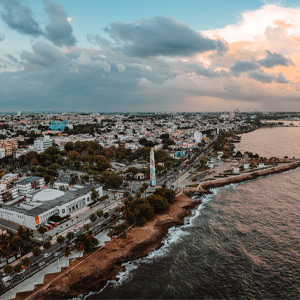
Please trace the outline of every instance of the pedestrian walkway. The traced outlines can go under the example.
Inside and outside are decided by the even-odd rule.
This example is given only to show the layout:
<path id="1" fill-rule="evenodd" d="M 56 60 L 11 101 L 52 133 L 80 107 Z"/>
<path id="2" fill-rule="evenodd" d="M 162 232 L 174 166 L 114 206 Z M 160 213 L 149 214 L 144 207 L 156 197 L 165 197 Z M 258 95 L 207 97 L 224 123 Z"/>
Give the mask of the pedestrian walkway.
<path id="1" fill-rule="evenodd" d="M 31 277 L 22 282 L 11 289 L 4 294 L 0 296 L 0 299 L 11 299 L 15 298 L 15 297 L 18 292 L 22 292 L 29 291 L 34 289 L 35 285 L 44 283 L 44 276 L 47 274 L 53 273 L 57 273 L 61 272 L 61 268 L 64 267 L 69 266 L 69 260 L 72 259 L 83 256 L 81 255 L 83 254 L 76 250 L 73 250 L 71 255 L 67 258 L 63 257 L 58 260 L 54 261 L 54 262 L 35 274 Z"/>

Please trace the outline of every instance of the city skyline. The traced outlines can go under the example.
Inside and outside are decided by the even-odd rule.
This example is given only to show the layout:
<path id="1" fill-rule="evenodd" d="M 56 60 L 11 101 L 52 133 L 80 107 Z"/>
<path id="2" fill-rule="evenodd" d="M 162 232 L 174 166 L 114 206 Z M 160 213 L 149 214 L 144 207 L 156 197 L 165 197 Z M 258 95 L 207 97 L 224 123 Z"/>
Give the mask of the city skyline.
<path id="1" fill-rule="evenodd" d="M 179 111 L 219 111 L 257 109 L 263 111 L 299 111 L 299 79 L 298 74 L 300 22 L 296 19 L 300 9 L 295 1 L 276 2 L 248 1 L 242 3 L 235 1 L 204 3 L 192 1 L 185 5 L 179 1 L 138 5 L 136 1 L 123 2 L 115 0 L 109 4 L 93 1 L 86 5 L 82 2 L 56 1 L 42 1 L 0 0 L 0 48 L 1 112 L 14 111 L 96 111 L 104 112 Z"/>

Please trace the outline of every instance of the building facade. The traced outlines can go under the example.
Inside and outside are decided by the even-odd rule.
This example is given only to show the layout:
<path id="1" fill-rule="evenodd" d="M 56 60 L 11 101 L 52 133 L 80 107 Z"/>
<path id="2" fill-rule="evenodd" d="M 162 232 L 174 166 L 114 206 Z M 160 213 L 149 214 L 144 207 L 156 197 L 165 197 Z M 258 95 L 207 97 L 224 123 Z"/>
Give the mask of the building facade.
<path id="1" fill-rule="evenodd" d="M 51 120 L 53 121 L 49 121 L 49 128 L 52 130 L 59 130 L 63 131 L 65 129 L 69 122 L 68 120 L 58 121 Z"/>
<path id="2" fill-rule="evenodd" d="M 47 149 L 47 148 L 52 147 L 53 143 L 52 140 L 51 140 L 49 135 L 47 135 L 42 139 L 38 139 L 34 141 L 34 147 L 35 149 L 38 153 L 43 152 Z"/>
<path id="3" fill-rule="evenodd" d="M 195 143 L 200 143 L 202 140 L 202 133 L 200 132 L 195 132 L 194 135 L 194 140 L 197 142 Z"/>
<path id="4" fill-rule="evenodd" d="M 33 190 L 41 188 L 45 186 L 45 182 L 43 177 L 29 177 L 17 183 L 16 186 L 19 194 L 20 194 L 24 195 Z"/>
<path id="5" fill-rule="evenodd" d="M 9 156 L 15 154 L 18 149 L 18 140 L 16 139 L 10 139 L 8 138 L 4 140 L 0 140 L 0 148 L 4 148 L 5 150 L 5 156 Z"/>
<path id="6" fill-rule="evenodd" d="M 151 149 L 150 156 L 150 185 L 151 187 L 155 187 L 156 185 L 156 179 L 155 168 L 155 164 L 154 151 L 155 150 Z"/>

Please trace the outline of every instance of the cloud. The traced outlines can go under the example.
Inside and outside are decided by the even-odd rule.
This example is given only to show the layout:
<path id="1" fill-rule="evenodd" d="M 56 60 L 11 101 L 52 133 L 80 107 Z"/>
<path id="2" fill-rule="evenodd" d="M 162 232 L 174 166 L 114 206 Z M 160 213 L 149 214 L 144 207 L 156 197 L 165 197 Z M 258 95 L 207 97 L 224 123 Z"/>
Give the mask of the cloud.
<path id="1" fill-rule="evenodd" d="M 91 71 L 102 69 L 107 72 L 110 72 L 111 70 L 111 65 L 104 61 L 97 60 L 93 60 L 88 57 L 84 55 L 82 55 L 75 60 L 73 60 L 74 67 L 75 66 L 81 69 L 86 72 Z"/>
<path id="2" fill-rule="evenodd" d="M 5 34 L 0 33 L 0 41 L 3 41 L 5 38 Z"/>
<path id="3" fill-rule="evenodd" d="M 22 34 L 34 36 L 35 37 L 43 35 L 43 32 L 36 20 L 34 19 L 32 11 L 30 7 L 26 5 L 21 5 L 20 0 L 0 0 L 0 5 L 2 5 L 3 9 L 1 13 L 1 17 L 4 23 L 10 28 Z"/>
<path id="4" fill-rule="evenodd" d="M 254 79 L 263 83 L 270 83 L 274 82 L 282 84 L 290 83 L 289 82 L 284 76 L 283 73 L 280 72 L 277 76 L 275 74 L 271 74 L 267 73 L 262 70 L 257 71 L 251 72 L 250 71 L 249 76 L 250 78 Z"/>
<path id="5" fill-rule="evenodd" d="M 119 72 L 124 72 L 125 70 L 125 66 L 122 64 L 117 64 L 117 68 Z"/>
<path id="6" fill-rule="evenodd" d="M 267 56 L 263 59 L 259 60 L 259 63 L 263 66 L 268 68 L 272 68 L 275 66 L 287 66 L 294 65 L 290 59 L 286 58 L 281 54 L 279 54 L 275 52 L 271 53 L 273 52 L 266 50 Z"/>
<path id="7" fill-rule="evenodd" d="M 73 47 L 77 43 L 76 39 L 73 34 L 73 29 L 69 22 L 66 14 L 62 6 L 54 2 L 47 0 L 44 4 L 45 11 L 49 18 L 49 24 L 45 28 L 45 37 L 49 40 L 55 45 L 60 47 L 64 46 L 69 47 Z"/>
<path id="8" fill-rule="evenodd" d="M 30 70 L 34 70 L 44 68 L 51 68 L 56 65 L 62 64 L 63 63 L 67 60 L 66 56 L 62 53 L 55 47 L 45 42 L 39 41 L 32 45 L 33 52 L 26 51 L 22 51 L 21 56 L 22 60 L 26 61 L 25 62 L 25 69 Z"/>
<path id="9" fill-rule="evenodd" d="M 168 56 L 188 56 L 209 51 L 216 51 L 221 54 L 227 51 L 228 47 L 226 42 L 220 38 L 214 39 L 209 38 L 203 34 L 193 30 L 186 24 L 178 22 L 176 18 L 172 17 L 157 16 L 150 19 L 145 18 L 141 19 L 134 23 L 115 22 L 110 24 L 110 26 L 105 28 L 104 30 L 123 50 L 127 55 L 139 57 Z M 99 41 L 103 44 L 103 39 Z"/>
<path id="10" fill-rule="evenodd" d="M 252 71 L 259 69 L 259 65 L 258 65 L 257 61 L 249 61 L 235 60 L 234 64 L 230 69 L 231 71 L 239 73 L 245 72 Z"/>

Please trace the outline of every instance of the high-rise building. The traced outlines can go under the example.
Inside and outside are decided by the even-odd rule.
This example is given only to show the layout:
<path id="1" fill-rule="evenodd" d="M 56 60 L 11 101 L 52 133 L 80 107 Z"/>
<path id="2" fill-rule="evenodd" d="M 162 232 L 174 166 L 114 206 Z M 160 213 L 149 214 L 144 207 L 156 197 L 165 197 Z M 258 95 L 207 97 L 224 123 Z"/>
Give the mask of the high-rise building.
<path id="1" fill-rule="evenodd" d="M 21 111 L 17 111 L 16 116 L 21 116 Z"/>
<path id="2" fill-rule="evenodd" d="M 38 139 L 34 141 L 34 146 L 35 148 L 38 153 L 43 152 L 47 149 L 47 148 L 52 147 L 53 143 L 52 140 L 51 140 L 49 135 L 44 135 L 46 136 L 42 139 Z"/>
<path id="3" fill-rule="evenodd" d="M 151 187 L 155 187 L 156 185 L 156 181 L 155 168 L 155 164 L 154 151 L 152 147 L 150 154 L 150 185 Z"/>
<path id="4" fill-rule="evenodd" d="M 200 132 L 195 132 L 194 135 L 194 140 L 197 142 L 195 143 L 200 143 L 202 139 L 202 133 Z"/>

